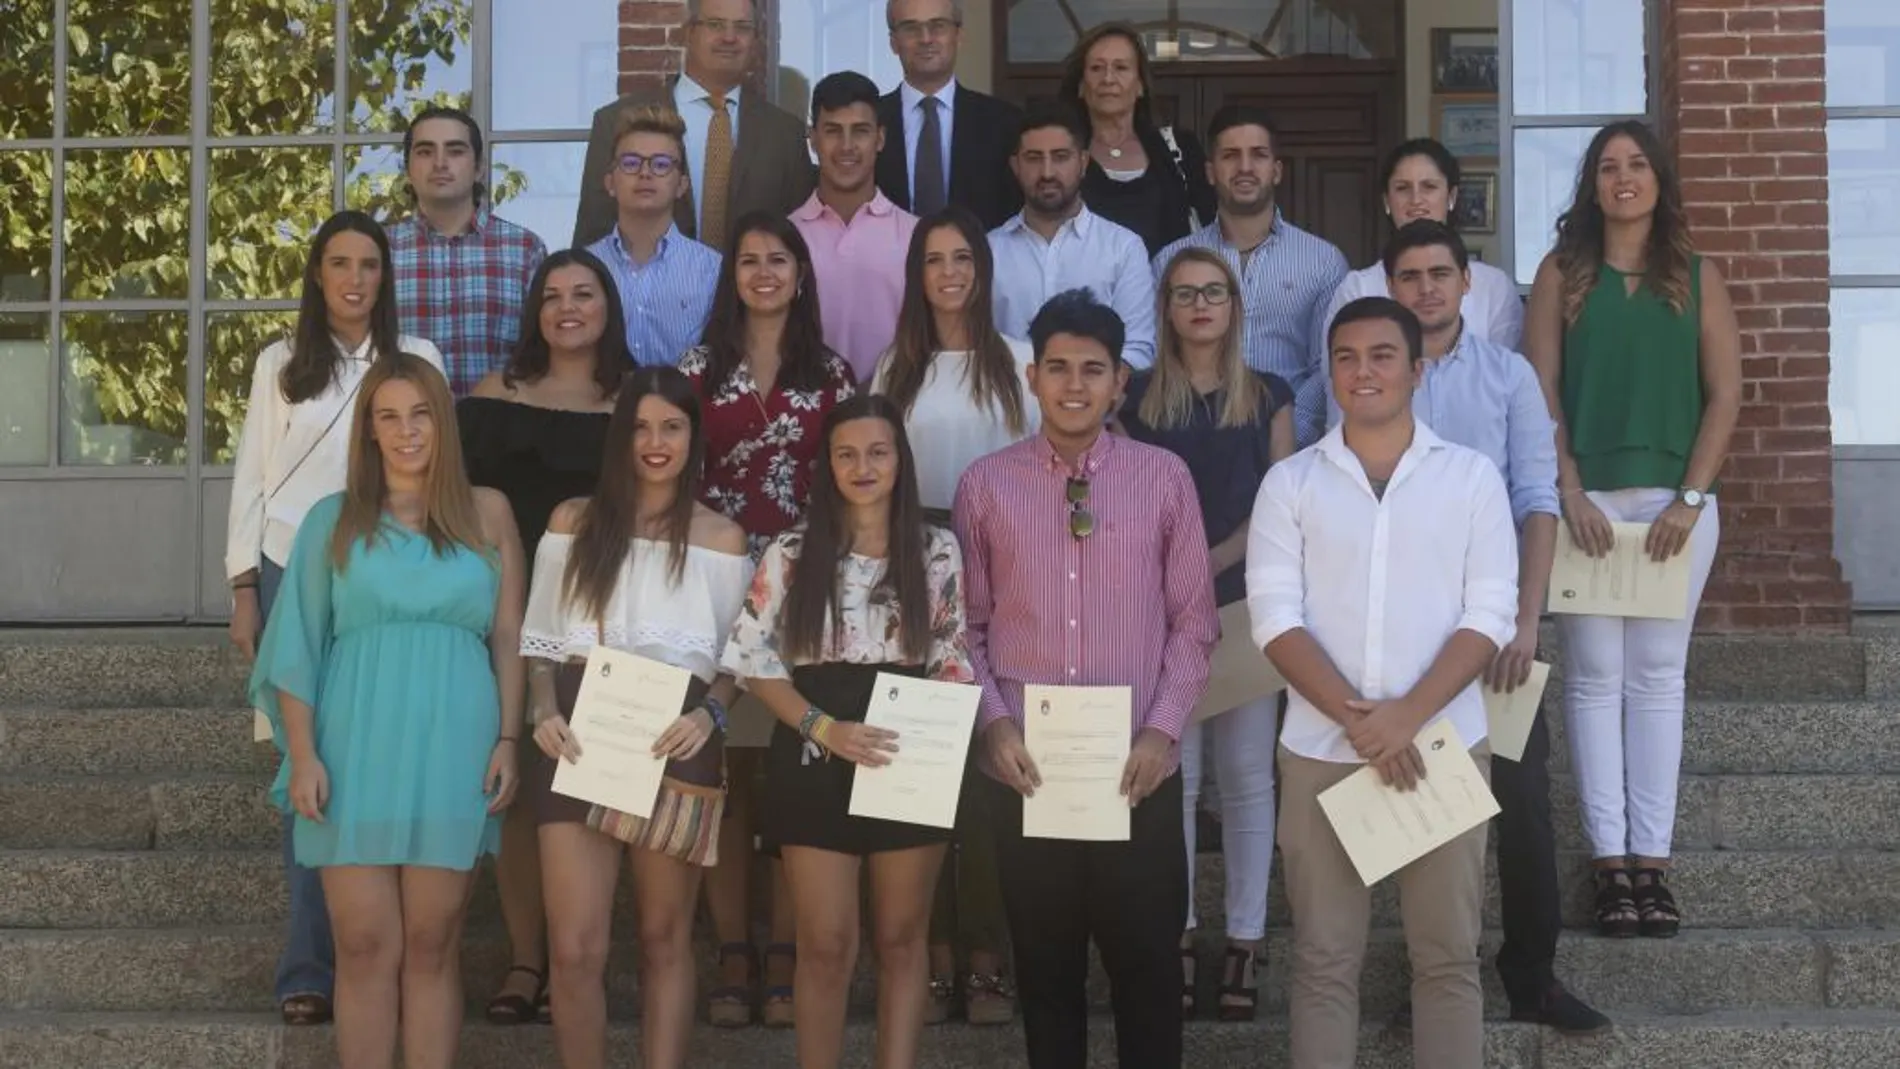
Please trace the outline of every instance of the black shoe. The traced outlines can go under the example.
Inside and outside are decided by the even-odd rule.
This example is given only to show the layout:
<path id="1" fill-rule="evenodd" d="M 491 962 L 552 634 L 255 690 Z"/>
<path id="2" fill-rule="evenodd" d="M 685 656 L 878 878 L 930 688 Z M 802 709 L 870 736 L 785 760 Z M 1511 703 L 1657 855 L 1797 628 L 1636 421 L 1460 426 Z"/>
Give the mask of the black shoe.
<path id="1" fill-rule="evenodd" d="M 1512 1007 L 1511 1021 L 1546 1025 L 1567 1036 L 1588 1036 L 1602 1034 L 1612 1029 L 1613 1025 L 1610 1019 L 1569 992 L 1560 984 L 1554 984 L 1546 994 L 1540 1005 L 1533 1007 Z"/>

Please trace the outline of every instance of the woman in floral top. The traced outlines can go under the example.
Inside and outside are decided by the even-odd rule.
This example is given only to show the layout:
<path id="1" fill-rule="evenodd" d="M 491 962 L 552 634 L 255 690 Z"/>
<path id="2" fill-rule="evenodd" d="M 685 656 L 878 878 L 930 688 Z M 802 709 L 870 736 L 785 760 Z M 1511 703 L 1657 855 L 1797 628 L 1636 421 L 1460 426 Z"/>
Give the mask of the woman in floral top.
<path id="1" fill-rule="evenodd" d="M 823 425 L 828 462 L 820 465 L 806 524 L 780 535 L 767 548 L 721 661 L 726 670 L 743 679 L 778 719 L 767 760 L 765 833 L 781 850 L 796 909 L 797 957 L 794 1010 L 799 1064 L 804 1069 L 835 1066 L 840 1062 L 848 989 L 857 954 L 860 867 L 868 861 L 878 960 L 880 1064 L 912 1064 L 924 1023 L 928 986 L 927 932 L 935 883 L 951 830 L 848 815 L 856 767 L 886 765 L 899 740 L 892 732 L 862 723 L 879 672 L 962 684 L 974 681 L 965 644 L 960 552 L 951 533 L 925 523 L 901 412 L 883 396 L 861 396 L 836 408 Z"/>

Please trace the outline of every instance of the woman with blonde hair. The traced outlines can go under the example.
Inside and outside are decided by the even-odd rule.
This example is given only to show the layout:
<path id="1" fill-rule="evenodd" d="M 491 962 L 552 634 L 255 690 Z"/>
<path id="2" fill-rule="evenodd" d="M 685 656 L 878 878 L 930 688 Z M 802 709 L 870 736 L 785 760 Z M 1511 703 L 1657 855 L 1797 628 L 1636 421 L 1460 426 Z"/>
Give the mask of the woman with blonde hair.
<path id="1" fill-rule="evenodd" d="M 297 863 L 320 870 L 337 946 L 336 1039 L 342 1069 L 388 1069 L 395 1064 L 399 1031 L 405 1064 L 413 1069 L 446 1069 L 453 1064 L 462 1016 L 459 946 L 472 869 L 482 855 L 496 852 L 500 813 L 512 800 L 525 682 L 519 648 L 524 563 L 507 498 L 467 482 L 448 381 L 424 359 L 402 352 L 380 358 L 364 376 L 355 408 L 345 489 L 314 504 L 298 532 L 250 684 L 250 698 L 267 715 L 286 760 L 271 793 L 280 806 L 295 813 L 294 847 Z"/>
<path id="2" fill-rule="evenodd" d="M 1120 419 L 1129 436 L 1178 454 L 1194 478 L 1208 540 L 1217 601 L 1223 607 L 1245 603 L 1244 559 L 1252 506 L 1268 467 L 1293 453 L 1292 390 L 1282 378 L 1249 369 L 1241 353 L 1242 298 L 1238 281 L 1226 260 L 1212 250 L 1190 247 L 1177 252 L 1162 272 L 1158 298 L 1158 342 L 1155 366 L 1131 379 Z M 1184 1014 L 1197 1012 L 1193 890 L 1197 803 L 1209 750 L 1219 783 L 1226 876 L 1227 946 L 1218 1014 L 1222 1020 L 1252 1020 L 1257 1006 L 1257 960 L 1264 947 L 1267 895 L 1274 839 L 1274 754 L 1278 723 L 1278 694 L 1259 698 L 1189 728 L 1180 740 L 1190 904 L 1182 944 Z"/>

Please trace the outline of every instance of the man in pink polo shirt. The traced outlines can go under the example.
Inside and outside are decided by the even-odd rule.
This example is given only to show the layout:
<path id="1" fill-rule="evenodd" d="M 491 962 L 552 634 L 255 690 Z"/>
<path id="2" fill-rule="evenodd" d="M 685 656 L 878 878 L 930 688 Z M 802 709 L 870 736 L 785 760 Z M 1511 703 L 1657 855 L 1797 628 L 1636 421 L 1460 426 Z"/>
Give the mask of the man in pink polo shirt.
<path id="1" fill-rule="evenodd" d="M 875 185 L 875 164 L 886 135 L 877 118 L 878 88 L 868 77 L 848 70 L 827 76 L 812 91 L 810 142 L 819 161 L 818 185 L 813 195 L 790 216 L 809 246 L 817 279 L 825 342 L 849 363 L 860 383 L 868 383 L 880 357 L 893 340 L 906 277 L 905 262 L 917 218 L 894 205 Z"/>

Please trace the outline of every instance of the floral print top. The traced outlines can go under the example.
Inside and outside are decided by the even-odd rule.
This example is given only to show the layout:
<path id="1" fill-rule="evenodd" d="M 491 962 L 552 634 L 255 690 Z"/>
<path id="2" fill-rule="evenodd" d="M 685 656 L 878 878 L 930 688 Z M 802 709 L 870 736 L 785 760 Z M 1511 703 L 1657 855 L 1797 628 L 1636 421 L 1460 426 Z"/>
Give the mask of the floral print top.
<path id="1" fill-rule="evenodd" d="M 780 654 L 778 621 L 804 534 L 802 526 L 777 536 L 769 545 L 754 575 L 749 593 L 722 653 L 722 668 L 740 678 L 790 679 L 791 669 Z M 894 593 L 880 585 L 887 561 L 850 554 L 839 564 L 838 581 L 843 634 L 826 635 L 827 663 L 870 664 L 904 664 Z M 970 683 L 975 680 L 966 645 L 960 548 L 949 530 L 928 526 L 926 580 L 931 602 L 926 678 L 943 682 Z"/>
<path id="2" fill-rule="evenodd" d="M 697 346 L 683 355 L 678 368 L 693 382 L 702 403 L 707 458 L 702 487 L 703 502 L 741 525 L 747 535 L 750 552 L 756 560 L 772 538 L 795 524 L 804 514 L 815 465 L 822 451 L 821 430 L 829 411 L 856 393 L 854 376 L 844 361 L 833 353 L 825 353 L 826 384 L 819 390 L 803 391 L 776 384 L 770 395 L 760 395 L 746 363 L 741 362 L 726 383 L 706 383 L 708 351 Z"/>

